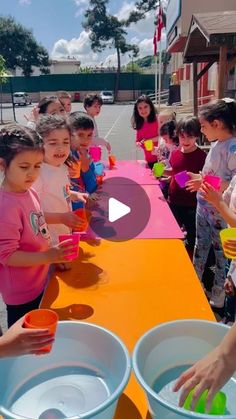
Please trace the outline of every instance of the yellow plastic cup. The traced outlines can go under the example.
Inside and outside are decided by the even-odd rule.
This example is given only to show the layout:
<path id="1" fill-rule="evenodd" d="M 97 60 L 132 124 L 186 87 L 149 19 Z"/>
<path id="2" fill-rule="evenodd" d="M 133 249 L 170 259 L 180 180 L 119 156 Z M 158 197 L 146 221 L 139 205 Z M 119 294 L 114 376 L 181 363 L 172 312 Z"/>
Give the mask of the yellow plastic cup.
<path id="1" fill-rule="evenodd" d="M 36 309 L 29 312 L 25 315 L 24 323 L 24 327 L 26 328 L 35 329 L 49 329 L 52 334 L 55 334 L 59 318 L 57 313 L 55 311 L 48 309 Z M 41 349 L 46 353 L 47 353 L 51 352 L 52 344 L 48 345 Z"/>
<path id="2" fill-rule="evenodd" d="M 152 139 L 148 139 L 144 141 L 144 146 L 146 150 L 147 151 L 151 151 L 149 152 L 153 151 L 154 147 L 153 141 Z"/>
<path id="3" fill-rule="evenodd" d="M 224 253 L 226 257 L 232 259 L 236 259 L 236 228 L 227 228 L 220 231 L 220 236 Z M 235 240 L 235 252 L 229 253 L 228 250 L 225 249 L 224 244 L 226 240 Z"/>

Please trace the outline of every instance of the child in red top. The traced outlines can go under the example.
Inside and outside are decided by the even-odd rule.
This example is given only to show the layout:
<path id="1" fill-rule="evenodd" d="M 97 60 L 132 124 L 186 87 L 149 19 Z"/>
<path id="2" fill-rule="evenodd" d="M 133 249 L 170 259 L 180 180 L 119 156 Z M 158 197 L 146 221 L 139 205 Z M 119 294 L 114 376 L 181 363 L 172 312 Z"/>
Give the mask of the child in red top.
<path id="1" fill-rule="evenodd" d="M 153 151 L 147 151 L 144 145 L 144 141 L 148 139 L 153 139 L 153 146 L 158 146 L 158 122 L 156 113 L 155 108 L 150 98 L 145 95 L 141 95 L 137 100 L 135 104 L 132 119 L 132 125 L 136 132 L 136 144 L 144 149 L 145 159 L 148 165 L 148 167 L 152 169 L 153 165 L 157 160 L 157 156 L 151 153 Z"/>
<path id="2" fill-rule="evenodd" d="M 197 146 L 196 141 L 200 135 L 200 124 L 197 118 L 193 117 L 181 119 L 177 125 L 177 134 L 179 138 L 179 148 L 173 151 L 170 158 L 170 162 L 171 170 L 166 170 L 165 173 L 172 174 L 169 190 L 169 205 L 178 223 L 181 227 L 185 227 L 187 233 L 186 240 L 186 246 L 192 255 L 194 248 L 196 232 L 195 226 L 196 208 L 197 202 L 196 197 L 196 193 L 189 192 L 185 188 L 181 188 L 176 181 L 174 175 L 185 170 L 188 172 L 199 173 L 203 168 L 206 156 L 205 152 Z"/>

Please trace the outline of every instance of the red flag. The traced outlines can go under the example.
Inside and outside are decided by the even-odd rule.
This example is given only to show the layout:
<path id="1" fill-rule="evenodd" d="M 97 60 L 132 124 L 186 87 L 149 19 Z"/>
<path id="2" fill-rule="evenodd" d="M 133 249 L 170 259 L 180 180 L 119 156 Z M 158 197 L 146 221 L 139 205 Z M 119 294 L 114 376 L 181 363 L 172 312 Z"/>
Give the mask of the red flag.
<path id="1" fill-rule="evenodd" d="M 161 6 L 160 5 L 157 19 L 157 23 L 153 39 L 154 49 L 154 55 L 157 55 L 157 43 L 160 42 L 161 38 L 161 34 L 163 27 L 164 29 L 163 11 Z"/>

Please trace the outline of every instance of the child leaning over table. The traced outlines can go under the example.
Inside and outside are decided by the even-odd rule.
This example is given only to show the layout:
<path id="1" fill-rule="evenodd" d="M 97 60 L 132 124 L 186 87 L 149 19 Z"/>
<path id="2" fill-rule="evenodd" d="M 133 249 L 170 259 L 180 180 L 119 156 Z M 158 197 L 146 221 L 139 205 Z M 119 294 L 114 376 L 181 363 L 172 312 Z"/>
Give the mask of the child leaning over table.
<path id="1" fill-rule="evenodd" d="M 168 196 L 169 205 L 180 227 L 186 229 L 186 247 L 191 257 L 192 256 L 194 248 L 196 232 L 195 223 L 197 199 L 196 198 L 196 193 L 192 193 L 179 186 L 175 179 L 176 174 L 183 171 L 198 173 L 203 169 L 206 156 L 205 152 L 197 146 L 196 142 L 200 135 L 200 124 L 197 118 L 193 117 L 182 118 L 178 123 L 176 132 L 179 139 L 179 148 L 172 151 L 169 163 L 170 163 L 171 169 L 166 169 L 163 175 L 172 175 L 169 188 L 169 198 Z"/>
<path id="2" fill-rule="evenodd" d="M 97 183 L 94 163 L 92 162 L 88 153 L 89 146 L 91 145 L 93 136 L 94 126 L 93 120 L 87 115 L 81 112 L 72 112 L 68 117 L 68 123 L 71 130 L 72 135 L 71 142 L 71 149 L 73 158 L 77 160 L 80 164 L 81 171 L 80 172 L 80 177 L 77 176 L 76 172 L 73 168 L 69 168 L 69 171 L 73 190 L 77 191 L 81 189 L 90 194 L 96 191 L 98 185 Z M 72 205 L 73 211 L 82 207 L 81 203 L 77 202 L 73 202 Z"/>

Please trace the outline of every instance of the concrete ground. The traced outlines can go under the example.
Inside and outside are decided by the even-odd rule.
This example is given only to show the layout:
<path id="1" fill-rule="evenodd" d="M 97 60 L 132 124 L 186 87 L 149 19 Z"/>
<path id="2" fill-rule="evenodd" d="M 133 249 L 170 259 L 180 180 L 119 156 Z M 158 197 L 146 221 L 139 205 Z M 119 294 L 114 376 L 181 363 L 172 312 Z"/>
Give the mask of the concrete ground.
<path id="1" fill-rule="evenodd" d="M 97 123 L 100 136 L 107 139 L 111 143 L 112 149 L 112 153 L 120 160 L 133 160 L 137 158 L 143 158 L 143 154 L 141 150 L 137 151 L 135 145 L 135 132 L 131 126 L 131 122 L 130 122 L 133 110 L 133 104 L 116 104 L 112 105 L 103 105 L 101 113 L 97 118 Z M 23 115 L 29 115 L 33 105 L 25 107 L 15 107 L 17 122 L 26 125 L 26 119 Z M 14 121 L 12 108 L 4 104 L 2 112 L 2 121 L 7 122 Z M 6 327 L 6 315 L 4 305 L 0 297 L 0 327 L 1 325 L 4 331 Z M 72 111 L 84 111 L 82 103 L 72 103 Z M 106 159 L 106 152 L 104 151 L 103 158 Z M 181 117 L 185 116 L 181 112 Z"/>

